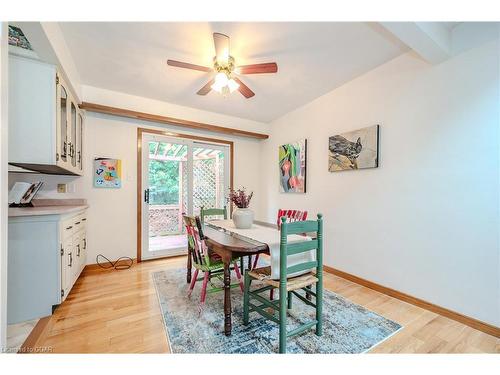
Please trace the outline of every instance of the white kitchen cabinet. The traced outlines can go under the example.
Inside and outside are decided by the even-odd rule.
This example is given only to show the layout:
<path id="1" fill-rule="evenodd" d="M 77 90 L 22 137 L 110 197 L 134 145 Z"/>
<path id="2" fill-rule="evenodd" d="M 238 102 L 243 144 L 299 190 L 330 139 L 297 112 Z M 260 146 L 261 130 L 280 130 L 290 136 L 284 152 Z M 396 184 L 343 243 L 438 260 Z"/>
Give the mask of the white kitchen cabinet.
<path id="1" fill-rule="evenodd" d="M 61 280 L 61 302 L 66 298 L 70 291 L 74 282 L 73 261 L 73 239 L 70 235 L 70 237 L 65 239 L 61 242 Z"/>
<path id="2" fill-rule="evenodd" d="M 65 300 L 74 284 L 83 270 L 86 264 L 86 212 L 83 212 L 61 221 L 60 227 L 61 237 L 61 254 L 62 258 L 61 265 L 62 289 L 61 293 L 62 295 L 61 302 Z"/>
<path id="3" fill-rule="evenodd" d="M 85 267 L 87 258 L 87 236 L 86 231 L 87 213 L 86 209 L 80 209 L 69 213 L 36 215 L 15 217 L 9 216 L 8 272 L 8 297 L 9 301 L 7 315 L 8 323 L 12 324 L 43 317 L 52 314 L 54 308 L 66 299 L 76 281 Z M 36 210 L 36 208 L 22 209 L 15 210 Z"/>
<path id="4" fill-rule="evenodd" d="M 9 164 L 42 173 L 59 174 L 83 175 L 83 153 L 84 113 L 79 109 L 78 105 L 67 84 L 58 72 L 55 66 L 38 61 L 13 55 L 9 55 Z"/>

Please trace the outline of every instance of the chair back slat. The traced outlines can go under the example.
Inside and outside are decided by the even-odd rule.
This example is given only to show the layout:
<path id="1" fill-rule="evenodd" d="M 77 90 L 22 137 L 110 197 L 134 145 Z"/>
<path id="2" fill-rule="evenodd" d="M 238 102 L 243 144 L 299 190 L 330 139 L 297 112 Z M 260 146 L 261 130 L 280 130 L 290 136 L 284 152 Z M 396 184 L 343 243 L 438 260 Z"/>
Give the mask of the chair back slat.
<path id="1" fill-rule="evenodd" d="M 299 221 L 288 223 L 287 224 L 287 234 L 300 234 L 310 232 L 317 232 L 318 230 L 318 221 L 310 220 L 306 221 Z"/>
<path id="2" fill-rule="evenodd" d="M 307 251 L 316 250 L 318 246 L 318 242 L 317 239 L 313 239 L 315 240 L 305 241 L 289 244 L 287 246 L 287 255 L 293 255 L 305 252 Z"/>
<path id="3" fill-rule="evenodd" d="M 301 263 L 288 267 L 286 270 L 287 275 L 288 274 L 292 274 L 298 272 L 312 269 L 313 268 L 317 267 L 317 261 L 311 261 L 307 262 Z"/>
<path id="4" fill-rule="evenodd" d="M 207 216 L 220 216 L 224 218 L 225 221 L 227 218 L 227 205 L 222 208 L 211 208 L 207 209 L 202 206 L 200 208 L 200 214 L 201 222 L 204 223 Z"/>

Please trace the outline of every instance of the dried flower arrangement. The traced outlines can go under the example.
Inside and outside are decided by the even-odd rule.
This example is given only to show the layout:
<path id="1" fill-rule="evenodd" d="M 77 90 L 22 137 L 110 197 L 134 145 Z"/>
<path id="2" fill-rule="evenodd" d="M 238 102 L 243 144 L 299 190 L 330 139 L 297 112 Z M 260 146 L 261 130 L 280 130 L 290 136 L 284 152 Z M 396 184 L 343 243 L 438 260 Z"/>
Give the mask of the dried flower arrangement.
<path id="1" fill-rule="evenodd" d="M 248 208 L 252 197 L 253 195 L 253 191 L 249 194 L 247 194 L 245 189 L 244 187 L 236 190 L 230 189 L 229 191 L 228 202 L 232 203 L 239 208 Z"/>

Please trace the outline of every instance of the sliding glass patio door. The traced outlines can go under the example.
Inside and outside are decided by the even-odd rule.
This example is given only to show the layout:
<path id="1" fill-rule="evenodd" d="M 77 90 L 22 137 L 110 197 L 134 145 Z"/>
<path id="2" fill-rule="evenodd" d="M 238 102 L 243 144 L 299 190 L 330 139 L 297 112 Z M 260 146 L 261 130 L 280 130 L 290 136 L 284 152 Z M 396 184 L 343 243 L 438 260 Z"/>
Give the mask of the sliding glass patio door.
<path id="1" fill-rule="evenodd" d="M 142 259 L 148 259 L 185 254 L 187 247 L 187 240 L 182 218 L 183 214 L 198 215 L 202 206 L 208 208 L 225 206 L 229 185 L 229 147 L 225 145 L 198 142 L 198 141 L 145 133 L 142 140 Z"/>

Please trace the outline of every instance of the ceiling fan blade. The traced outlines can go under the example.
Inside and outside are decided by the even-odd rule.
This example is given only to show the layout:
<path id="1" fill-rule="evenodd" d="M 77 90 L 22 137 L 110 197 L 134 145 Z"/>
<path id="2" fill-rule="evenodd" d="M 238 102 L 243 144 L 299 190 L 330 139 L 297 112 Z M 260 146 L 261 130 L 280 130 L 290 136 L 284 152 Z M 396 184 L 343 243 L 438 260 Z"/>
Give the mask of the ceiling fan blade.
<path id="1" fill-rule="evenodd" d="M 219 33 L 213 33 L 214 44 L 215 48 L 216 56 L 217 61 L 222 62 L 227 62 L 229 55 L 229 36 Z"/>
<path id="2" fill-rule="evenodd" d="M 208 94 L 211 90 L 211 86 L 214 84 L 215 80 L 213 79 L 212 79 L 197 92 L 198 95 L 204 95 Z"/>
<path id="3" fill-rule="evenodd" d="M 248 99 L 249 98 L 253 97 L 255 94 L 249 87 L 244 84 L 241 80 L 236 77 L 232 78 L 240 85 L 238 89 L 243 96 Z"/>
<path id="4" fill-rule="evenodd" d="M 187 63 L 169 59 L 168 61 L 167 59 L 167 64 L 170 66 L 178 67 L 188 69 L 201 71 L 208 72 L 212 71 L 213 69 L 211 68 L 198 65 Z"/>
<path id="5" fill-rule="evenodd" d="M 276 73 L 278 69 L 277 63 L 273 62 L 271 63 L 267 63 L 253 64 L 241 66 L 236 67 L 236 72 L 240 74 L 255 74 L 272 73 Z"/>

